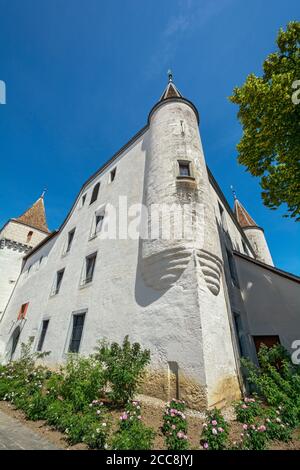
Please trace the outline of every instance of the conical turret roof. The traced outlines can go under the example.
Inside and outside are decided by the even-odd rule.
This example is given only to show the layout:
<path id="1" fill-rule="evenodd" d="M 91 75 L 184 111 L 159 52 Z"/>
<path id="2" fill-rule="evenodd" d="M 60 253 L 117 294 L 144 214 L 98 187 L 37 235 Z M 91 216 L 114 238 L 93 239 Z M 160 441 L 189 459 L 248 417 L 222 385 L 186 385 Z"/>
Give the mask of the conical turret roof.
<path id="1" fill-rule="evenodd" d="M 234 212 L 236 217 L 239 224 L 242 228 L 249 227 L 254 226 L 252 227 L 257 227 L 257 225 L 253 218 L 250 216 L 248 212 L 240 202 L 237 198 L 235 198 L 234 207 Z"/>
<path id="2" fill-rule="evenodd" d="M 184 97 L 182 95 L 177 88 L 173 81 L 173 75 L 171 71 L 169 69 L 168 74 L 168 82 L 167 86 L 164 91 L 159 101 L 162 101 L 168 98 L 180 97 L 180 98 Z"/>
<path id="3" fill-rule="evenodd" d="M 33 205 L 29 208 L 20 216 L 14 219 L 22 223 L 47 233 L 51 233 L 50 232 L 47 225 L 45 210 L 44 201 L 44 192 Z"/>

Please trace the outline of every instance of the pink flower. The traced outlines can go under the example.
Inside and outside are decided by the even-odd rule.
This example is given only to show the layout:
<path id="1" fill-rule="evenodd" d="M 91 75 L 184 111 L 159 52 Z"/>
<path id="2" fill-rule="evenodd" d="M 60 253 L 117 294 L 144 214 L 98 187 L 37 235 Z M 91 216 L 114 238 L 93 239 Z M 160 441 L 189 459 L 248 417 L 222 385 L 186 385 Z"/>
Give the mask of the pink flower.
<path id="1" fill-rule="evenodd" d="M 174 431 L 176 428 L 176 426 L 174 424 L 171 426 Z"/>
<path id="2" fill-rule="evenodd" d="M 266 431 L 266 427 L 263 425 L 262 425 L 258 427 L 258 431 L 261 432 L 262 432 Z"/>
<path id="3" fill-rule="evenodd" d="M 211 423 L 213 426 L 217 426 L 217 424 L 218 424 L 216 420 L 212 420 Z"/>
<path id="4" fill-rule="evenodd" d="M 225 431 L 224 430 L 222 427 L 218 427 L 218 431 L 221 433 Z"/>
<path id="5" fill-rule="evenodd" d="M 207 442 L 206 441 L 203 445 L 204 450 L 205 449 L 208 449 L 209 446 Z"/>
<path id="6" fill-rule="evenodd" d="M 184 438 L 184 433 L 180 431 L 177 433 L 177 437 L 180 439 Z"/>
<path id="7" fill-rule="evenodd" d="M 248 429 L 248 425 L 247 424 L 243 424 L 243 429 L 246 430 Z"/>
<path id="8" fill-rule="evenodd" d="M 240 407 L 243 409 L 247 409 L 249 407 L 245 404 L 244 404 Z"/>

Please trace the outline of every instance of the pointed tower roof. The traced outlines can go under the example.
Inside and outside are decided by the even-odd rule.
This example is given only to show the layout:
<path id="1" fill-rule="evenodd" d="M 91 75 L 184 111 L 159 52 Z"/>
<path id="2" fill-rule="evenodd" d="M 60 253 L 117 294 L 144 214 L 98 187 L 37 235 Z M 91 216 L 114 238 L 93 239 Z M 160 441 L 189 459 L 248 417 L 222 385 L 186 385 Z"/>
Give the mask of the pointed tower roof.
<path id="1" fill-rule="evenodd" d="M 150 120 L 152 115 L 156 109 L 163 105 L 167 100 L 168 102 L 175 101 L 180 101 L 186 104 L 194 110 L 199 125 L 199 114 L 197 109 L 194 104 L 183 96 L 174 83 L 173 79 L 173 75 L 171 71 L 172 70 L 168 70 L 168 81 L 167 85 L 162 94 L 159 100 L 152 108 L 149 113 L 148 118 L 148 125 L 150 124 Z"/>
<path id="2" fill-rule="evenodd" d="M 173 82 L 173 75 L 170 69 L 168 72 L 168 83 L 166 88 L 161 96 L 159 101 L 162 101 L 168 98 L 177 98 L 175 97 L 183 98 L 182 94 L 179 91 Z"/>
<path id="3" fill-rule="evenodd" d="M 235 196 L 234 208 L 234 212 L 236 217 L 239 224 L 242 228 L 251 227 L 258 227 L 256 223 L 253 218 L 252 218 L 244 207 L 240 202 Z"/>
<path id="4" fill-rule="evenodd" d="M 47 233 L 51 233 L 50 232 L 47 225 L 45 210 L 44 201 L 44 196 L 45 190 L 42 194 L 38 199 L 33 205 L 29 208 L 20 216 L 14 219 L 15 220 L 20 222 L 24 224 L 42 231 Z"/>

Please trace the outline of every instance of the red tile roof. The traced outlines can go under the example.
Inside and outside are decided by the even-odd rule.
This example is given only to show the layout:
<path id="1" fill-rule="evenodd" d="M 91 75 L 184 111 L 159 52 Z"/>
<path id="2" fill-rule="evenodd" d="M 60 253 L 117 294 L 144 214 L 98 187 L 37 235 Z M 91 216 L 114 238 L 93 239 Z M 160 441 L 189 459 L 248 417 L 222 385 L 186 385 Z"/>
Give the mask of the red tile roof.
<path id="1" fill-rule="evenodd" d="M 242 228 L 248 227 L 252 226 L 257 227 L 257 225 L 253 218 L 251 217 L 247 211 L 239 201 L 238 199 L 235 199 L 234 208 L 234 212 L 238 222 Z"/>
<path id="2" fill-rule="evenodd" d="M 15 219 L 16 220 L 25 224 L 29 226 L 50 234 L 47 224 L 43 197 L 40 197 L 30 208 L 25 211 L 22 215 Z"/>

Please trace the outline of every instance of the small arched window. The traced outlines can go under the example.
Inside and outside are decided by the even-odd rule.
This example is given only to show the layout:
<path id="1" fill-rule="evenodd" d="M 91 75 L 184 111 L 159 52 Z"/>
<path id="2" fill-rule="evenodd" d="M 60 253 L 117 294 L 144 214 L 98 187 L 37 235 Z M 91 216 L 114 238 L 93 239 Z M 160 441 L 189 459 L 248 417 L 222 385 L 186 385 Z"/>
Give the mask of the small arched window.
<path id="1" fill-rule="evenodd" d="M 30 230 L 27 235 L 27 242 L 28 244 L 31 240 L 33 233 L 33 232 L 34 231 Z"/>
<path id="2" fill-rule="evenodd" d="M 94 186 L 90 202 L 91 205 L 94 201 L 98 200 L 97 199 L 100 186 L 100 182 L 99 182 Z"/>

